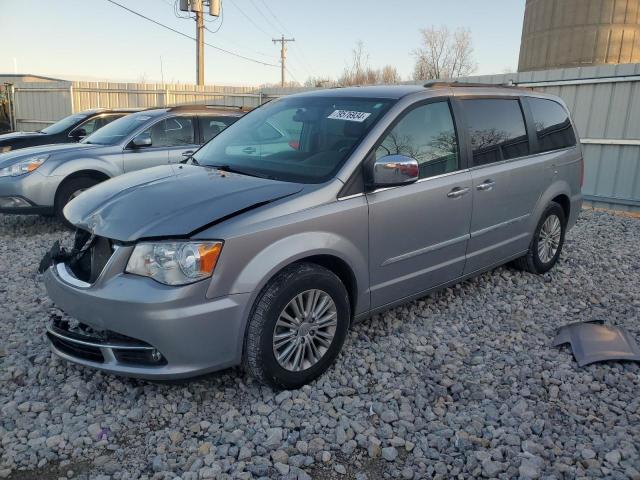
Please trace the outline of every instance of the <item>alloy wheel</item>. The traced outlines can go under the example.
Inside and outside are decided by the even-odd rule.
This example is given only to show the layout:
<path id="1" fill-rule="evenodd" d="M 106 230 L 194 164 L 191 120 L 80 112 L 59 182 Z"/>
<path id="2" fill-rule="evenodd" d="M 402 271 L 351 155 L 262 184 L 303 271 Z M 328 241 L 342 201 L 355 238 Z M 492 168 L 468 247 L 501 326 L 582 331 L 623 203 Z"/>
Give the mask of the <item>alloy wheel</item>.
<path id="1" fill-rule="evenodd" d="M 552 214 L 547 217 L 540 230 L 538 240 L 538 254 L 539 258 L 542 263 L 547 263 L 553 259 L 557 252 L 560 244 L 562 232 L 562 226 L 560 220 L 556 215 Z"/>
<path id="2" fill-rule="evenodd" d="M 276 359 L 280 366 L 289 371 L 300 371 L 308 369 L 319 362 L 329 350 L 336 332 L 337 322 L 337 309 L 335 303 L 329 294 L 320 289 L 312 289 L 297 294 L 284 308 L 280 314 L 275 325 L 273 335 L 273 351 Z"/>

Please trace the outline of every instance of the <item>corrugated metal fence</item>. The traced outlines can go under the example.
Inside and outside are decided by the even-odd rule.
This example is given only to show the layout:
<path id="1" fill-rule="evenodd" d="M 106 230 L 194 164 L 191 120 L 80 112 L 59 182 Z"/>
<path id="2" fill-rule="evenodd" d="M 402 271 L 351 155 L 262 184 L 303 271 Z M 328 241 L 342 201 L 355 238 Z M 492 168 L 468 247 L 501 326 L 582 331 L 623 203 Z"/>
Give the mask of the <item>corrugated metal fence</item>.
<path id="1" fill-rule="evenodd" d="M 583 191 L 586 199 L 598 206 L 628 210 L 640 210 L 640 64 L 627 64 L 552 70 L 487 76 L 467 77 L 459 81 L 501 84 L 510 82 L 561 96 L 570 109 L 582 140 L 585 159 L 585 183 Z M 258 89 L 247 87 L 234 87 L 182 85 L 79 82 L 49 82 L 45 83 L 23 83 L 14 85 L 14 107 L 17 129 L 38 129 L 73 112 L 99 107 L 148 107 L 200 103 L 241 106 L 257 106 L 267 99 L 301 91 L 306 89 Z"/>
<path id="2" fill-rule="evenodd" d="M 139 84 L 96 82 L 32 82 L 18 83 L 13 86 L 13 108 L 16 130 L 35 130 L 40 129 L 72 113 L 93 108 L 154 107 L 181 104 L 208 104 L 256 107 L 264 101 L 263 95 L 254 87 L 203 86 L 175 84 Z"/>

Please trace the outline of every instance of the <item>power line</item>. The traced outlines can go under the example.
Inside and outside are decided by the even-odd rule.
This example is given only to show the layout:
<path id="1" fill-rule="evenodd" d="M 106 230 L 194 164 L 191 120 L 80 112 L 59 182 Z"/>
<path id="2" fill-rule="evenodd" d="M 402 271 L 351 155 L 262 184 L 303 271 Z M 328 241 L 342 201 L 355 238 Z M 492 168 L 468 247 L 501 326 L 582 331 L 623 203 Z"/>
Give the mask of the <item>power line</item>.
<path id="1" fill-rule="evenodd" d="M 269 37 L 273 36 L 271 34 L 267 32 L 261 27 L 250 17 L 233 1 L 229 0 L 240 13 L 256 27 L 256 28 Z"/>
<path id="2" fill-rule="evenodd" d="M 269 13 L 280 26 L 284 32 L 289 34 L 290 33 L 287 28 L 283 25 L 274 13 L 265 0 L 261 0 L 261 2 Z"/>
<path id="3" fill-rule="evenodd" d="M 127 7 L 113 0 L 105 0 L 137 16 L 175 33 L 196 42 L 196 38 L 182 32 L 155 20 L 146 16 Z M 237 53 L 214 45 L 206 42 L 204 44 L 214 49 L 234 56 L 245 60 L 267 66 L 278 67 L 279 65 L 266 62 L 242 55 Z"/>
<path id="4" fill-rule="evenodd" d="M 274 28 L 275 32 L 277 32 L 280 30 L 277 26 L 272 23 L 270 19 L 266 16 L 254 1 L 255 0 L 250 0 L 250 1 L 254 8 L 270 26 Z"/>
<path id="5" fill-rule="evenodd" d="M 300 50 L 295 44 L 292 50 L 293 55 L 300 64 L 308 74 L 310 76 L 316 76 L 312 71 L 313 70 L 302 57 L 304 56 L 301 47 Z M 272 18 L 273 18 L 282 29 L 285 33 L 290 34 L 290 31 L 286 27 L 279 19 L 272 9 L 265 0 L 260 0 L 263 5 Z M 278 30 L 279 28 L 272 23 L 263 15 L 268 22 Z M 259 11 L 253 0 L 251 2 L 254 6 Z M 300 57 L 297 52 L 298 48 L 302 55 Z"/>

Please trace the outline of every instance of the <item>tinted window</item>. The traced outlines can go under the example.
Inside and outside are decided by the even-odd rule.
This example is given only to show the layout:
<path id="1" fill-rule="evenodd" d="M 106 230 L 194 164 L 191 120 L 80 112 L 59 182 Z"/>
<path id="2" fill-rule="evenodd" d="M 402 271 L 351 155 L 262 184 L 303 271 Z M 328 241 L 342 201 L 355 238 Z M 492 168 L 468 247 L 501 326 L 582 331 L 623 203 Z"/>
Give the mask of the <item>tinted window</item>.
<path id="1" fill-rule="evenodd" d="M 189 117 L 171 117 L 163 120 L 155 124 L 148 130 L 151 134 L 152 144 L 153 147 L 168 147 L 195 144 L 193 123 L 193 119 Z"/>
<path id="2" fill-rule="evenodd" d="M 576 137 L 568 115 L 564 108 L 557 102 L 550 100 L 535 98 L 528 98 L 529 105 L 531 109 L 534 120 L 538 142 L 539 151 L 543 152 L 570 147 L 576 145 Z"/>
<path id="3" fill-rule="evenodd" d="M 252 175 L 267 177 L 285 181 L 312 183 L 324 182 L 333 176 L 368 131 L 384 114 L 392 104 L 392 100 L 381 99 L 316 96 L 311 95 L 287 97 L 270 102 L 250 112 L 205 145 L 192 157 L 202 166 L 226 165 L 235 170 Z"/>
<path id="4" fill-rule="evenodd" d="M 227 127 L 233 123 L 237 119 L 233 117 L 204 117 L 200 117 L 200 126 L 203 143 L 207 142 L 216 136 Z"/>
<path id="5" fill-rule="evenodd" d="M 386 136 L 376 151 L 376 158 L 396 154 L 405 155 L 416 159 L 420 165 L 420 177 L 425 178 L 458 170 L 458 145 L 452 117 L 448 102 L 437 102 L 417 107 L 404 116 Z"/>
<path id="6" fill-rule="evenodd" d="M 473 165 L 482 165 L 529 155 L 529 144 L 523 114 L 518 100 L 510 99 L 472 99 L 463 101 L 464 109 L 473 150 Z"/>

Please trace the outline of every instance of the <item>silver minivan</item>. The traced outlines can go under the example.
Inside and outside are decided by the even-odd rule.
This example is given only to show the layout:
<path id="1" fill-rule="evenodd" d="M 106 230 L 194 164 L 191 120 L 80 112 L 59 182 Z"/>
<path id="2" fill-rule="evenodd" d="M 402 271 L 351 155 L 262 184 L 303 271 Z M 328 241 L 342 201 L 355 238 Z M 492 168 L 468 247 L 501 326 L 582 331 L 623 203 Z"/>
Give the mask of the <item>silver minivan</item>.
<path id="1" fill-rule="evenodd" d="M 574 226 L 582 205 L 583 156 L 566 106 L 557 97 L 515 88 L 457 84 L 431 84 L 424 86 L 367 87 L 323 90 L 283 97 L 254 110 L 202 147 L 186 162 L 143 170 L 109 180 L 76 197 L 64 210 L 67 220 L 77 227 L 74 245 L 64 248 L 56 243 L 41 263 L 47 290 L 54 303 L 67 314 L 54 317 L 47 331 L 54 353 L 65 359 L 118 374 L 154 379 L 187 377 L 242 364 L 259 380 L 279 388 L 297 388 L 322 374 L 338 356 L 351 324 L 398 304 L 422 296 L 508 262 L 530 273 L 546 273 L 559 259 L 567 229 Z"/>

